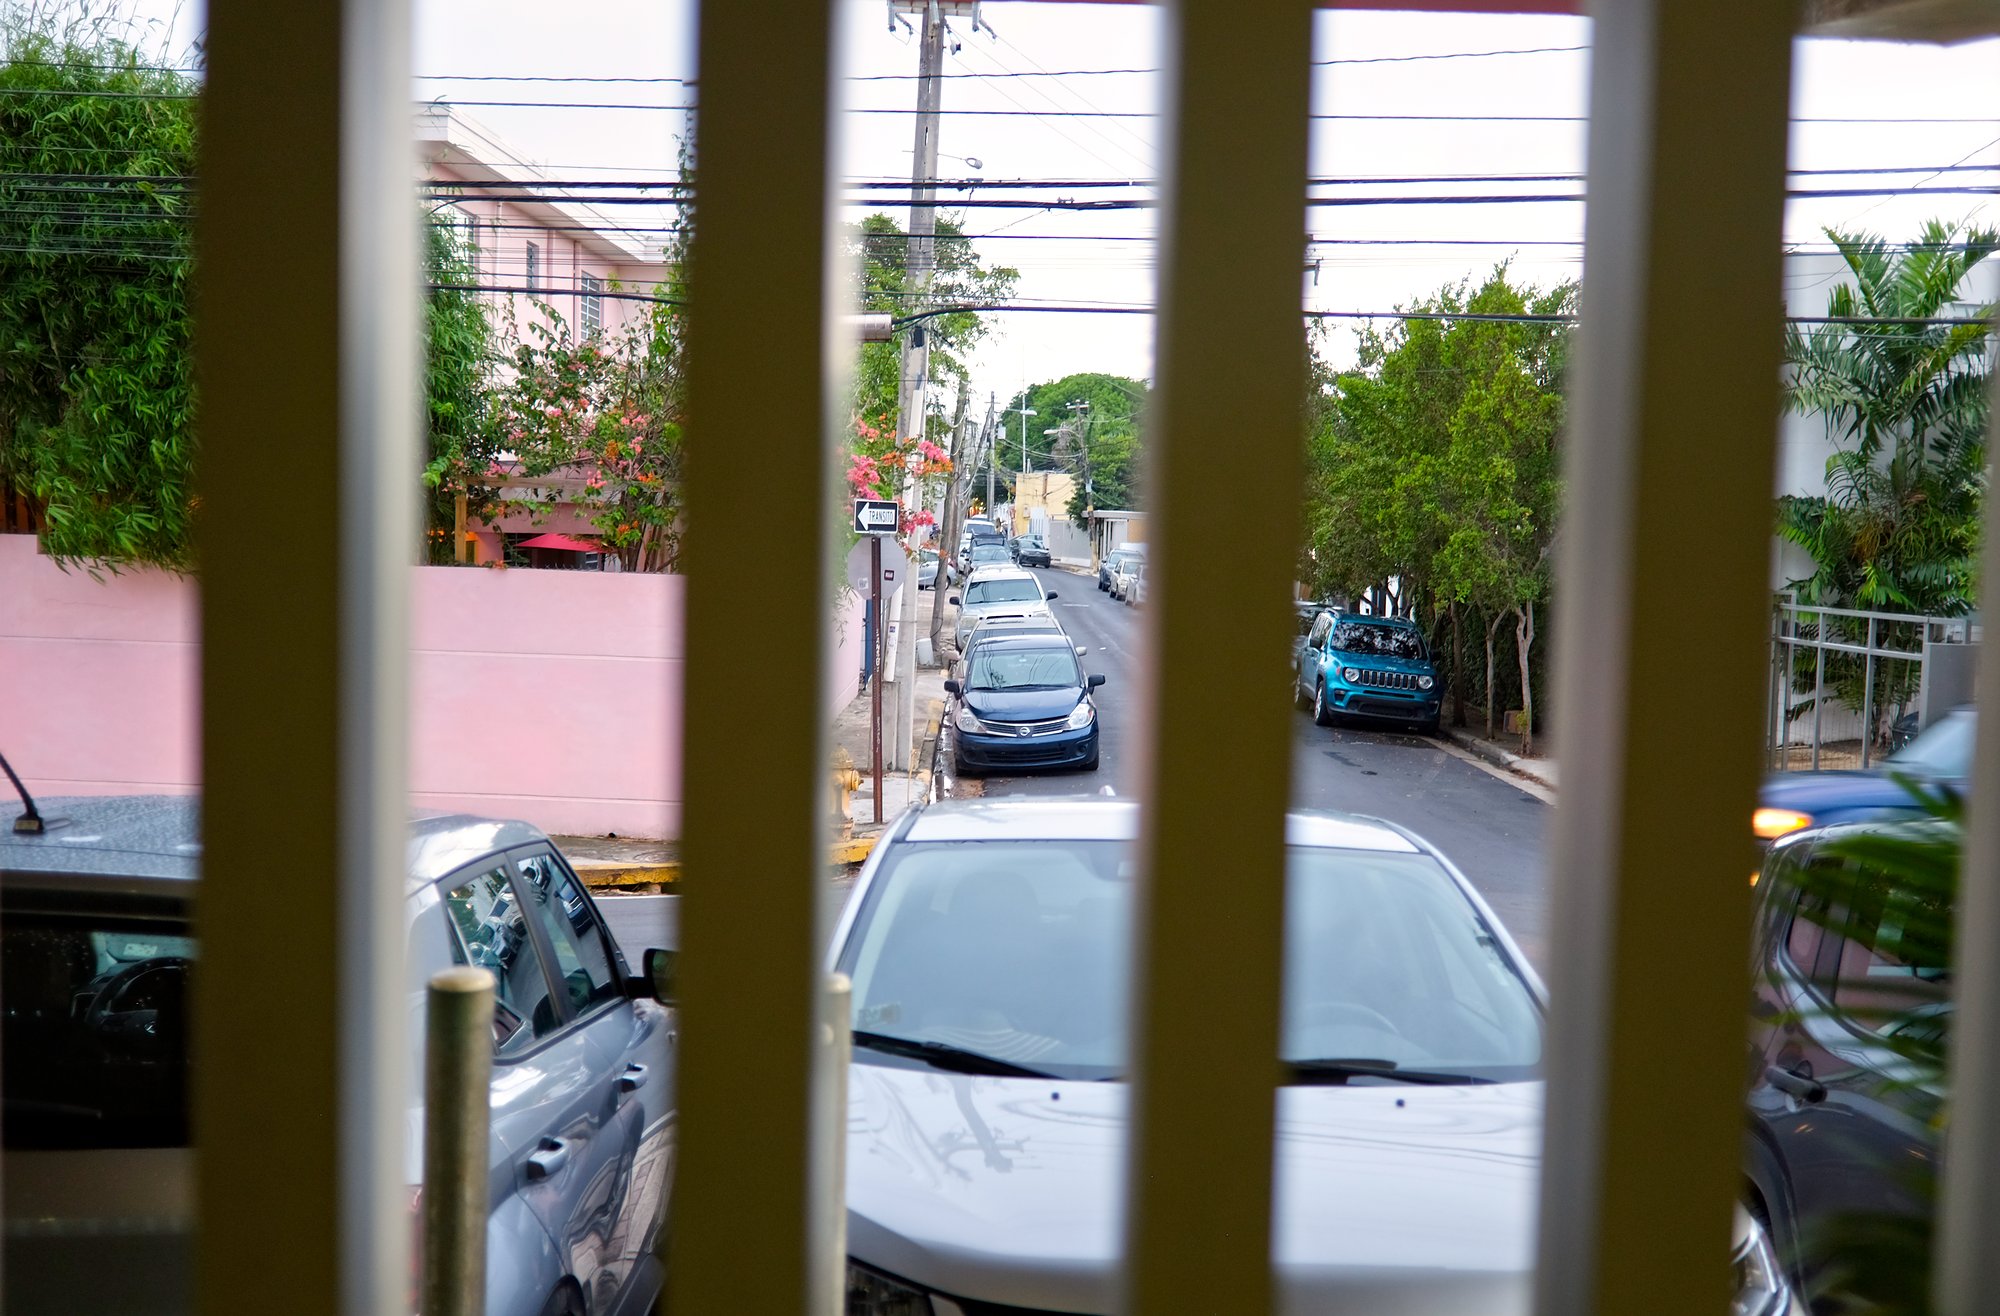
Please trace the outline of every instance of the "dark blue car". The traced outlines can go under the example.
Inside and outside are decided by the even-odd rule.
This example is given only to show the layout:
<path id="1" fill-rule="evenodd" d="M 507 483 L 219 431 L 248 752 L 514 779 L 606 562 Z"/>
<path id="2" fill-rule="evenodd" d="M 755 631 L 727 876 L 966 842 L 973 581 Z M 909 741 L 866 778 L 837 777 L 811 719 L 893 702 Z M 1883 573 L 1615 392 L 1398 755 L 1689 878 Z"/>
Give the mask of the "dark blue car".
<path id="1" fill-rule="evenodd" d="M 1294 695 L 1312 708 L 1316 722 L 1324 727 L 1345 716 L 1404 722 L 1435 733 L 1439 722 L 1442 686 L 1420 630 L 1411 622 L 1401 619 L 1327 611 L 1320 612 L 1299 649 Z"/>
<path id="2" fill-rule="evenodd" d="M 1915 815 L 1919 810 L 1912 794 L 1896 777 L 1909 777 L 1924 786 L 1962 791 L 1970 772 L 1977 713 L 1970 706 L 1956 709 L 1937 719 L 1911 742 L 1876 767 L 1865 770 L 1820 771 L 1774 774 L 1764 782 L 1752 827 L 1762 843 L 1808 827 Z"/>
<path id="3" fill-rule="evenodd" d="M 1062 632 L 976 636 L 945 686 L 953 701 L 947 719 L 955 770 L 960 776 L 1034 768 L 1097 769 L 1100 756 L 1097 711 L 1091 692 L 1104 683 L 1104 676 L 1083 674 L 1072 640 Z"/>

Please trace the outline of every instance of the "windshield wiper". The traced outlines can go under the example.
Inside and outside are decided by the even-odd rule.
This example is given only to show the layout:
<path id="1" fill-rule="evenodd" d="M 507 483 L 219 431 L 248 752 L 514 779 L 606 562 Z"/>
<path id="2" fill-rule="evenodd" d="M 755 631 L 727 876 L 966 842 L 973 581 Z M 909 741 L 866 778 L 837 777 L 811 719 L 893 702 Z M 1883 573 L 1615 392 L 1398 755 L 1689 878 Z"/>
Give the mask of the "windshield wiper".
<path id="1" fill-rule="evenodd" d="M 1418 1085 L 1473 1085 L 1492 1084 L 1496 1080 L 1464 1074 L 1403 1068 L 1392 1060 L 1359 1058 L 1323 1058 L 1286 1061 L 1292 1082 L 1307 1085 L 1344 1085 L 1354 1077 L 1372 1077 Z"/>
<path id="2" fill-rule="evenodd" d="M 920 1060 L 939 1070 L 975 1075 L 1045 1079 L 1054 1079 L 1055 1075 L 938 1041 L 922 1041 L 862 1030 L 853 1030 L 853 1045 L 887 1054 Z"/>

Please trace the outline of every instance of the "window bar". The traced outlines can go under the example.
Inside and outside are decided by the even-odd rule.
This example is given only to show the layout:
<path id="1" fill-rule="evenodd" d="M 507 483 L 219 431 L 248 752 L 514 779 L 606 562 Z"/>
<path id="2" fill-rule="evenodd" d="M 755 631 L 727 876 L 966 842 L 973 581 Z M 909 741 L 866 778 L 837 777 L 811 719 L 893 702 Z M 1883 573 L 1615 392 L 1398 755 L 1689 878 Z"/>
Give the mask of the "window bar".
<path id="1" fill-rule="evenodd" d="M 2000 1282 L 2000 1253 L 1992 1245 L 1992 1223 L 2000 1214 L 2000 885 L 1990 879 L 2000 868 L 2000 715 L 2000 652 L 1983 644 L 1976 670 L 1977 705 L 1984 709 L 1976 728 L 1975 757 L 1966 806 L 1968 828 L 1959 894 L 1953 969 L 1955 1010 L 1949 1060 L 1950 1123 L 1946 1133 L 1934 1269 L 1935 1309 L 1940 1316 L 1974 1316 L 1991 1308 L 1995 1284 Z M 2000 581 L 2000 533 L 1996 533 L 1993 505 L 1989 500 L 1981 567 L 1982 615 L 1991 582 Z M 1988 460 L 2000 435 L 2000 405 L 1989 409 Z M 2000 375 L 1995 375 L 1993 400 L 2000 404 Z"/>
<path id="2" fill-rule="evenodd" d="M 275 1293 L 296 1316 L 368 1316 L 407 1308 L 410 1205 L 405 1171 L 408 1001 L 402 902 L 408 811 L 405 732 L 408 576 L 417 551 L 419 214 L 408 171 L 409 8 L 406 0 L 299 0 L 281 13 L 247 0 L 212 0 L 208 15 L 195 351 L 201 406 L 203 852 L 194 1077 L 199 1176 L 198 1308 L 212 1316 L 270 1309 Z M 280 490 L 319 489 L 327 531 L 296 553 L 298 504 Z M 284 314 L 271 314 L 270 270 L 287 270 Z"/>
<path id="3" fill-rule="evenodd" d="M 1283 924 L 1284 817 L 1290 797 L 1291 717 L 1284 668 L 1293 627 L 1290 600 L 1299 533 L 1306 348 L 1301 304 L 1312 27 L 1306 0 L 1187 0 L 1165 9 L 1171 79 L 1155 396 L 1149 411 L 1150 583 L 1146 650 L 1155 657 L 1146 700 L 1151 752 L 1140 750 L 1142 891 L 1136 929 L 1133 1123 L 1128 1146 L 1127 1311 L 1263 1311 L 1271 1309 L 1270 1220 Z M 1231 435 L 1231 479 L 1210 481 L 1216 434 Z M 1230 897 L 1218 905 L 1215 882 L 1226 873 Z"/>
<path id="4" fill-rule="evenodd" d="M 1586 281 L 1571 387 L 1557 659 L 1564 781 L 1551 841 L 1551 1007 L 1536 1309 L 1541 1316 L 1728 1311 L 1730 1218 L 1740 1186 L 1752 844 L 1747 824 L 1754 805 L 1781 354 L 1781 238 L 1793 7 L 1717 0 L 1630 0 L 1594 6 Z M 1684 683 L 1684 621 L 1703 617 L 1706 685 L 1668 720 L 1651 714 L 1658 692 Z M 1703 508 L 1704 534 L 1684 534 L 1687 508 Z"/>
<path id="5" fill-rule="evenodd" d="M 821 676 L 829 642 L 833 484 L 827 437 L 842 395 L 829 368 L 828 312 L 838 291 L 831 181 L 830 70 L 837 57 L 832 0 L 783 0 L 775 4 L 708 3 L 701 7 L 698 51 L 702 104 L 696 132 L 703 193 L 693 241 L 690 355 L 683 848 L 685 867 L 676 1188 L 666 1308 L 679 1312 L 835 1312 L 840 1295 L 833 1243 L 840 1200 L 829 1139 L 813 1136 L 829 1094 L 827 1053 L 818 1033 L 824 990 L 823 945 L 831 896 L 824 831 L 828 718 Z M 809 704 L 745 690 L 745 658 L 770 638 L 769 596 L 746 581 L 808 581 L 785 621 L 784 676 L 770 668 L 760 679 L 802 683 Z M 818 527 L 804 536 L 759 533 L 767 526 Z"/>

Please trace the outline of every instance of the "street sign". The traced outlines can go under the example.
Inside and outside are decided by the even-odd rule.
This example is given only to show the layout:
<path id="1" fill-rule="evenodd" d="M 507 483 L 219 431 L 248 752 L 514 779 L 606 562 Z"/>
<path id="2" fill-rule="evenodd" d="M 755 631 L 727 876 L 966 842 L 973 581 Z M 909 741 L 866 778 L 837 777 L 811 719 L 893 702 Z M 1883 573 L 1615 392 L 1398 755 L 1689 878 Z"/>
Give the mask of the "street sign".
<path id="1" fill-rule="evenodd" d="M 895 500 L 867 499 L 854 499 L 854 529 L 856 533 L 868 535 L 887 535 L 896 533 L 900 523 L 900 506 Z"/>
<path id="2" fill-rule="evenodd" d="M 895 540 L 870 537 L 853 544 L 846 561 L 846 579 L 851 588 L 862 597 L 870 597 L 873 589 L 870 578 L 873 546 L 879 541 L 881 548 L 882 591 L 885 596 L 893 593 L 899 583 L 910 578 L 915 564 Z"/>

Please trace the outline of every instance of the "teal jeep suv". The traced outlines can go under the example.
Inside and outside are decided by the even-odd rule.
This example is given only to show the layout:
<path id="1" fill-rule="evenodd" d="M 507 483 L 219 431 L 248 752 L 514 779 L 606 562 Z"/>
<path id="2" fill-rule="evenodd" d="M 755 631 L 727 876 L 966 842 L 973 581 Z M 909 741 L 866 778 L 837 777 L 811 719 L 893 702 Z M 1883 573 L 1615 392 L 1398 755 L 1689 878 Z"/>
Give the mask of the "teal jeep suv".
<path id="1" fill-rule="evenodd" d="M 1432 733 L 1438 728 L 1442 687 L 1421 631 L 1407 620 L 1324 610 L 1317 617 L 1299 650 L 1294 693 L 1301 702 L 1309 704 L 1319 725 L 1332 725 L 1337 718 L 1348 716 L 1415 724 Z"/>

